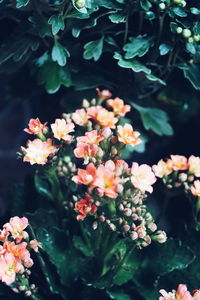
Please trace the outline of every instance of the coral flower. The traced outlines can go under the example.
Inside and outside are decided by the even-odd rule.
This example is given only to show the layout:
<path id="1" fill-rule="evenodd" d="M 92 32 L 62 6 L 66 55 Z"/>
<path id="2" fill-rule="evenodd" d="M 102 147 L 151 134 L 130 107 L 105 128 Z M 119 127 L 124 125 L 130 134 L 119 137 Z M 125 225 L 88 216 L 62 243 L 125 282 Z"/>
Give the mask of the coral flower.
<path id="1" fill-rule="evenodd" d="M 96 156 L 97 153 L 99 148 L 98 147 L 96 144 L 91 145 L 79 142 L 78 142 L 75 149 L 74 150 L 75 157 L 80 158 L 84 158 L 85 162 L 86 163 L 90 157 L 92 157 Z"/>
<path id="2" fill-rule="evenodd" d="M 32 141 L 28 141 L 28 147 L 23 149 L 25 153 L 25 155 L 23 161 L 26 162 L 30 162 L 31 165 L 36 164 L 43 165 L 47 162 L 47 158 L 50 156 L 51 156 L 57 151 L 57 147 L 53 145 L 52 146 L 52 141 L 53 140 L 49 139 L 45 142 L 43 142 L 39 139 L 35 139 Z"/>
<path id="3" fill-rule="evenodd" d="M 162 178 L 164 176 L 166 176 L 172 173 L 172 162 L 169 158 L 166 163 L 162 158 L 158 163 L 157 165 L 153 165 L 152 169 L 153 169 L 154 172 L 157 177 Z"/>
<path id="4" fill-rule="evenodd" d="M 171 158 L 173 170 L 177 171 L 180 170 L 184 170 L 188 169 L 188 165 L 187 158 L 185 156 L 179 155 L 172 155 L 170 156 Z"/>
<path id="5" fill-rule="evenodd" d="M 90 106 L 92 107 L 88 107 L 87 110 L 87 114 L 88 118 L 90 118 L 96 120 L 97 118 L 98 111 L 99 111 L 104 107 L 100 106 Z"/>
<path id="6" fill-rule="evenodd" d="M 97 114 L 96 120 L 101 126 L 106 127 L 115 128 L 116 126 L 114 125 L 118 122 L 118 118 L 115 117 L 113 112 L 110 112 L 104 108 L 103 108 L 99 110 Z"/>
<path id="7" fill-rule="evenodd" d="M 77 141 L 83 143 L 87 144 L 92 145 L 94 144 L 99 145 L 100 141 L 102 141 L 104 138 L 103 134 L 99 131 L 95 130 L 93 130 L 89 132 L 86 132 L 84 136 L 81 136 L 77 138 Z"/>
<path id="8" fill-rule="evenodd" d="M 125 116 L 125 114 L 131 110 L 131 106 L 129 105 L 125 105 L 123 100 L 117 97 L 118 98 L 112 99 L 107 100 L 107 106 L 112 108 L 114 113 L 121 116 Z"/>
<path id="9" fill-rule="evenodd" d="M 22 260 L 26 260 L 30 258 L 30 252 L 26 249 L 27 245 L 26 241 L 19 244 L 15 244 L 14 242 L 6 241 L 8 242 L 5 242 L 3 246 L 7 251 L 8 252 Z"/>
<path id="10" fill-rule="evenodd" d="M 110 99 L 108 98 L 112 97 L 112 93 L 108 90 L 107 89 L 100 91 L 100 89 L 98 88 L 96 88 L 97 93 L 99 97 L 105 99 Z"/>
<path id="11" fill-rule="evenodd" d="M 65 119 L 56 119 L 54 124 L 51 124 L 51 128 L 53 132 L 55 138 L 59 140 L 63 140 L 67 142 L 71 142 L 72 140 L 72 136 L 68 134 L 74 131 L 74 124 L 72 123 L 66 123 Z"/>
<path id="12" fill-rule="evenodd" d="M 23 230 L 29 225 L 28 221 L 29 220 L 25 217 L 20 218 L 16 216 L 11 218 L 10 217 L 9 223 L 7 223 L 3 226 L 5 230 L 9 231 L 14 239 L 17 239 L 19 241 L 26 236 L 26 232 Z"/>
<path id="13" fill-rule="evenodd" d="M 134 186 L 140 190 L 144 192 L 145 191 L 152 193 L 153 189 L 151 185 L 155 183 L 156 179 L 156 178 L 153 172 L 152 171 L 151 167 L 145 164 L 139 166 L 138 163 L 133 163 L 132 165 L 131 172 L 132 176 L 131 177 L 131 181 Z"/>
<path id="14" fill-rule="evenodd" d="M 189 158 L 188 162 L 189 166 L 189 172 L 193 174 L 197 177 L 200 177 L 200 157 L 196 157 L 193 155 L 192 154 Z"/>
<path id="15" fill-rule="evenodd" d="M 160 300 L 171 300 L 175 299 L 180 300 L 193 300 L 193 298 L 190 293 L 187 289 L 186 285 L 182 284 L 178 284 L 180 285 L 178 286 L 177 291 L 173 291 L 172 293 L 167 293 L 165 290 L 161 289 L 160 292 L 162 295 L 159 299 Z"/>
<path id="16" fill-rule="evenodd" d="M 34 134 L 36 135 L 42 133 L 47 123 L 47 122 L 43 124 L 40 122 L 39 118 L 35 118 L 37 119 L 30 119 L 29 124 L 28 123 L 29 128 L 25 128 L 24 131 L 30 134 Z"/>
<path id="17" fill-rule="evenodd" d="M 123 144 L 128 144 L 130 145 L 135 146 L 141 143 L 143 141 L 137 137 L 141 134 L 140 133 L 136 131 L 133 131 L 133 127 L 129 124 L 125 124 L 125 125 L 123 128 L 121 125 L 117 126 L 117 130 L 118 138 L 119 141 L 125 143 Z"/>
<path id="18" fill-rule="evenodd" d="M 96 205 L 93 205 L 91 200 L 92 200 L 91 196 L 88 194 L 86 194 L 84 198 L 79 201 L 75 203 L 75 210 L 79 212 L 79 214 L 77 216 L 77 220 L 83 220 L 89 213 L 94 214 L 97 210 L 97 209 Z"/>
<path id="19" fill-rule="evenodd" d="M 116 178 L 115 169 L 115 165 L 113 161 L 110 160 L 106 162 L 105 165 L 101 165 L 97 168 L 96 173 L 96 177 L 92 185 L 92 188 L 97 187 L 97 190 L 103 195 L 107 196 L 111 198 L 116 198 L 118 195 L 117 190 L 117 186 L 120 181 L 120 180 L 117 176 Z"/>
<path id="20" fill-rule="evenodd" d="M 20 261 L 20 260 L 10 253 L 6 253 L 5 255 L 1 255 L 0 258 L 0 279 L 8 285 L 12 284 L 15 280 L 16 274 L 17 273 L 24 269 Z"/>
<path id="21" fill-rule="evenodd" d="M 72 119 L 74 123 L 80 126 L 82 126 L 87 125 L 88 121 L 88 117 L 85 109 L 77 109 L 72 115 Z"/>
<path id="22" fill-rule="evenodd" d="M 196 180 L 195 179 L 194 184 L 191 188 L 191 191 L 194 196 L 196 196 L 200 197 L 200 180 Z"/>
<path id="23" fill-rule="evenodd" d="M 78 169 L 78 173 L 77 175 L 72 177 L 72 180 L 77 184 L 82 184 L 87 185 L 91 184 L 94 180 L 96 176 L 96 169 L 93 163 L 91 163 L 87 165 L 86 170 L 82 169 Z"/>

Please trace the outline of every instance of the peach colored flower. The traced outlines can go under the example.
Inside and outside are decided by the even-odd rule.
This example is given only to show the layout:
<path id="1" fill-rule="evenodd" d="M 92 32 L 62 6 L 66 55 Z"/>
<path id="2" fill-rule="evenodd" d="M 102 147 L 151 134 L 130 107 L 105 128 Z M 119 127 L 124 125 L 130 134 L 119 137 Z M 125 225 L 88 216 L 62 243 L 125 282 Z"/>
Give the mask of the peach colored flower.
<path id="1" fill-rule="evenodd" d="M 83 143 L 87 144 L 92 145 L 94 144 L 99 145 L 100 141 L 101 141 L 105 138 L 104 137 L 101 132 L 96 130 L 93 130 L 89 132 L 86 132 L 84 136 L 77 137 L 77 141 Z"/>
<path id="2" fill-rule="evenodd" d="M 99 97 L 105 99 L 110 99 L 108 98 L 112 97 L 112 95 L 110 91 L 106 89 L 101 91 L 100 90 L 99 88 L 96 88 L 97 93 Z"/>
<path id="3" fill-rule="evenodd" d="M 40 121 L 39 118 L 35 118 L 37 119 L 30 119 L 29 124 L 28 123 L 29 128 L 25 128 L 24 131 L 30 134 L 34 134 L 36 135 L 42 133 L 47 123 L 46 121 L 43 125 Z"/>
<path id="4" fill-rule="evenodd" d="M 156 182 L 156 178 L 153 172 L 152 171 L 151 167 L 145 164 L 143 164 L 139 166 L 138 163 L 133 163 L 132 165 L 131 172 L 132 176 L 131 177 L 131 181 L 134 186 L 140 190 L 144 192 L 145 191 L 152 193 L 153 189 L 151 185 L 155 183 Z"/>
<path id="5" fill-rule="evenodd" d="M 115 165 L 113 161 L 110 160 L 106 162 L 105 165 L 101 165 L 97 168 L 96 173 L 96 177 L 93 183 L 92 184 L 92 188 L 96 187 L 99 192 L 100 193 L 111 198 L 115 198 L 118 196 L 117 189 L 117 185 L 119 184 L 120 180 L 117 176 L 116 178 L 115 169 Z"/>
<path id="6" fill-rule="evenodd" d="M 166 176 L 172 173 L 172 162 L 169 158 L 166 163 L 162 158 L 158 163 L 157 165 L 153 165 L 152 168 L 154 172 L 157 177 L 162 178 L 164 176 Z"/>
<path id="7" fill-rule="evenodd" d="M 55 138 L 59 140 L 63 140 L 67 142 L 71 142 L 72 140 L 72 136 L 68 134 L 74 131 L 74 124 L 72 123 L 66 123 L 65 119 L 56 119 L 54 124 L 51 124 L 51 128 L 53 132 Z"/>
<path id="8" fill-rule="evenodd" d="M 5 255 L 1 255 L 0 258 L 0 280 L 8 285 L 12 284 L 15 281 L 16 273 L 21 272 L 19 271 L 23 270 L 23 267 L 20 260 L 10 253 L 6 253 Z"/>
<path id="9" fill-rule="evenodd" d="M 48 141 L 43 142 L 39 139 L 35 139 L 32 141 L 28 141 L 28 147 L 26 148 L 24 148 L 25 155 L 23 161 L 25 162 L 29 162 L 31 165 L 36 164 L 42 165 L 46 163 L 48 157 L 54 155 L 57 150 L 57 147 L 53 145 L 52 144 L 52 140 L 50 139 L 46 140 Z"/>
<path id="10" fill-rule="evenodd" d="M 141 143 L 143 141 L 137 137 L 141 134 L 140 133 L 136 131 L 133 131 L 133 127 L 129 124 L 125 124 L 123 128 L 121 125 L 117 126 L 117 130 L 118 140 L 123 143 L 125 144 L 129 144 L 130 145 L 135 146 Z"/>
<path id="11" fill-rule="evenodd" d="M 118 122 L 118 118 L 115 117 L 113 112 L 110 112 L 104 108 L 103 108 L 99 110 L 97 114 L 96 120 L 101 126 L 106 127 L 115 128 L 116 126 L 114 125 Z"/>
<path id="12" fill-rule="evenodd" d="M 17 257 L 21 260 L 26 260 L 30 258 L 30 252 L 26 249 L 27 245 L 27 243 L 26 242 L 22 242 L 19 244 L 15 244 L 15 242 L 6 241 L 3 246 L 6 251 L 10 253 L 16 257 Z"/>
<path id="13" fill-rule="evenodd" d="M 75 149 L 74 148 L 74 153 L 75 157 L 80 158 L 84 158 L 84 159 L 86 162 L 88 158 L 96 156 L 97 153 L 99 148 L 98 147 L 96 144 L 91 145 L 79 142 L 78 142 Z"/>
<path id="14" fill-rule="evenodd" d="M 87 125 L 88 121 L 88 118 L 87 113 L 85 109 L 77 109 L 72 115 L 72 119 L 74 123 L 80 126 L 82 126 Z"/>
<path id="15" fill-rule="evenodd" d="M 18 218 L 20 217 L 16 216 L 11 218 L 10 217 L 9 223 L 7 223 L 3 226 L 5 230 L 9 231 L 14 239 L 17 239 L 19 241 L 24 238 L 24 237 L 26 234 L 27 233 L 23 230 L 29 225 L 28 220 L 26 217 Z"/>
<path id="16" fill-rule="evenodd" d="M 195 180 L 193 186 L 191 186 L 191 191 L 194 196 L 196 196 L 200 197 L 200 180 Z"/>
<path id="17" fill-rule="evenodd" d="M 35 251 L 36 252 L 38 252 L 40 247 L 41 248 L 42 248 L 42 244 L 35 239 L 33 241 L 32 239 L 29 243 L 29 247 Z"/>
<path id="18" fill-rule="evenodd" d="M 107 100 L 107 106 L 112 108 L 114 113 L 121 116 L 125 116 L 125 114 L 131 110 L 131 106 L 129 105 L 125 105 L 123 100 L 117 97 L 115 99 L 111 99 Z"/>
<path id="19" fill-rule="evenodd" d="M 79 212 L 79 214 L 77 216 L 77 220 L 83 220 L 89 213 L 94 214 L 97 210 L 97 209 L 96 205 L 92 204 L 92 199 L 90 195 L 89 194 L 85 194 L 85 197 L 79 201 L 75 203 L 75 210 Z"/>
<path id="20" fill-rule="evenodd" d="M 96 176 L 96 169 L 93 163 L 91 163 L 87 165 L 86 170 L 82 169 L 78 169 L 78 174 L 72 177 L 72 179 L 76 184 L 80 184 L 89 185 L 93 182 Z"/>
<path id="21" fill-rule="evenodd" d="M 200 157 L 196 157 L 193 155 L 192 154 L 189 158 L 188 162 L 189 166 L 189 172 L 193 174 L 197 177 L 200 177 Z"/>
<path id="22" fill-rule="evenodd" d="M 5 228 L 2 230 L 0 230 L 0 241 L 3 242 L 7 240 L 7 238 L 9 235 L 10 234 L 9 231 L 8 232 Z"/>
<path id="23" fill-rule="evenodd" d="M 104 107 L 100 106 L 90 106 L 92 107 L 88 107 L 86 111 L 87 111 L 87 115 L 89 119 L 90 118 L 96 120 L 97 118 L 98 111 L 102 109 Z"/>
<path id="24" fill-rule="evenodd" d="M 179 155 L 171 155 L 170 158 L 171 156 L 173 170 L 177 171 L 180 170 L 184 170 L 188 169 L 188 165 L 187 158 L 185 156 Z"/>
<path id="25" fill-rule="evenodd" d="M 115 170 L 117 176 L 121 176 L 124 172 L 127 173 L 129 173 L 129 169 L 130 170 L 128 165 L 124 160 L 120 159 L 121 160 L 116 160 L 115 163 L 116 172 Z"/>
<path id="26" fill-rule="evenodd" d="M 177 291 L 174 291 L 170 293 L 167 293 L 165 290 L 161 289 L 160 292 L 161 293 L 163 297 L 160 297 L 159 300 L 171 300 L 175 299 L 180 300 L 193 300 L 193 298 L 190 293 L 187 289 L 186 285 L 182 284 L 178 284 L 180 285 L 178 286 Z"/>

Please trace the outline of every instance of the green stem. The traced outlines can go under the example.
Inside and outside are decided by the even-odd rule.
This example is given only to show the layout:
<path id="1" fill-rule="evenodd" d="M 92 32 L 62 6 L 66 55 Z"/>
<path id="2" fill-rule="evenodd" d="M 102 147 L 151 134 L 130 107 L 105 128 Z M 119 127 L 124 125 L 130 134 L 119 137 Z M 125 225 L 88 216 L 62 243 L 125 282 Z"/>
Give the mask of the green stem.
<path id="1" fill-rule="evenodd" d="M 125 30 L 123 44 L 124 46 L 126 44 L 128 36 L 129 24 L 129 15 L 126 16 L 125 26 Z"/>

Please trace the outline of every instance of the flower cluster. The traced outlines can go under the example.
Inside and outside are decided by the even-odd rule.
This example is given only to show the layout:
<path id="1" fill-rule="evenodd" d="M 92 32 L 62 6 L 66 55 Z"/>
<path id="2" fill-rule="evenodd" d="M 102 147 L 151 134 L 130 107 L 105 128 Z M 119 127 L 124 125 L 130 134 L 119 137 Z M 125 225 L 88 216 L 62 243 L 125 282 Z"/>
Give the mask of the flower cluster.
<path id="1" fill-rule="evenodd" d="M 193 291 L 193 297 L 191 294 L 187 289 L 186 285 L 182 284 L 179 284 L 179 285 L 176 292 L 174 289 L 172 292 L 166 292 L 165 290 L 161 289 L 160 292 L 162 295 L 159 299 L 160 300 L 175 300 L 173 299 L 182 300 L 199 300 L 200 298 L 200 291 L 198 290 Z"/>
<path id="2" fill-rule="evenodd" d="M 146 196 L 146 192 L 152 193 L 156 178 L 150 166 L 133 162 L 131 167 L 120 157 L 127 144 L 135 147 L 143 141 L 139 138 L 140 133 L 134 130 L 130 124 L 120 125 L 120 118 L 125 116 L 131 109 L 130 105 L 124 104 L 123 100 L 117 97 L 113 99 L 111 93 L 107 90 L 101 91 L 97 89 L 99 100 L 93 99 L 90 103 L 87 99 L 83 100 L 83 107 L 69 114 L 63 114 L 63 119 L 56 119 L 55 123 L 51 124 L 49 128 L 45 124 L 41 124 L 39 119 L 31 120 L 29 124 L 29 128 L 26 132 L 36 134 L 38 138 L 28 142 L 28 147 L 22 149 L 24 156 L 23 160 L 28 161 L 32 164 L 45 164 L 48 162 L 55 164 L 61 176 L 68 177 L 79 186 L 83 186 L 80 193 L 72 197 L 73 201 L 64 205 L 68 209 L 73 208 L 77 215 L 77 220 L 83 220 L 88 216 L 92 216 L 94 220 L 93 229 L 97 228 L 98 224 L 103 222 L 107 224 L 110 229 L 130 238 L 135 241 L 138 247 L 146 246 L 151 243 L 152 239 L 162 242 L 166 241 L 166 234 L 161 231 L 156 232 L 157 227 L 144 202 Z M 73 154 L 72 157 L 65 155 L 70 147 Z M 83 161 L 84 168 L 76 168 Z"/>
<path id="3" fill-rule="evenodd" d="M 164 182 L 168 188 L 179 187 L 183 186 L 186 192 L 194 196 L 200 196 L 200 157 L 195 157 L 197 156 L 191 155 L 188 160 L 185 156 L 179 155 L 171 155 L 171 157 L 165 161 L 162 158 L 158 163 L 158 164 L 153 166 L 153 169 L 156 176 L 163 179 Z"/>
<path id="4" fill-rule="evenodd" d="M 0 243 L 1 241 L 0 250 L 0 280 L 8 285 L 12 285 L 14 290 L 19 291 L 24 291 L 27 296 L 29 296 L 33 293 L 36 292 L 35 285 L 29 285 L 28 278 L 31 272 L 30 272 L 29 268 L 31 268 L 33 264 L 33 260 L 31 259 L 30 252 L 32 249 L 37 252 L 40 245 L 36 240 L 30 240 L 28 233 L 24 230 L 29 226 L 28 219 L 24 217 L 20 218 L 16 216 L 11 218 L 9 222 L 4 225 L 2 230 L 0 230 Z"/>

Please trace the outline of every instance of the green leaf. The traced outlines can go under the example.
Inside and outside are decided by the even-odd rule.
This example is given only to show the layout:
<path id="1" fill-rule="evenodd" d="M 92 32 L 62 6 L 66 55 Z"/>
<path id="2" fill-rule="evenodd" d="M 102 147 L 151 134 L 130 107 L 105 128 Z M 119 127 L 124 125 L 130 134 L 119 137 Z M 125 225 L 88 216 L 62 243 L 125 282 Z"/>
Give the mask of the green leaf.
<path id="1" fill-rule="evenodd" d="M 195 53 L 196 55 L 196 51 L 195 44 L 194 43 L 186 43 L 186 47 L 187 51 L 194 55 Z"/>
<path id="2" fill-rule="evenodd" d="M 150 11 L 148 11 L 146 12 L 144 17 L 146 18 L 144 19 L 152 20 L 156 18 L 154 17 L 156 17 L 154 12 Z"/>
<path id="3" fill-rule="evenodd" d="M 125 22 L 126 16 L 124 14 L 120 13 L 114 13 L 116 14 L 111 14 L 109 17 L 110 20 L 114 23 L 121 23 Z"/>
<path id="4" fill-rule="evenodd" d="M 200 22 L 198 21 L 194 23 L 193 30 L 195 35 L 199 35 L 200 33 Z"/>
<path id="5" fill-rule="evenodd" d="M 48 198 L 49 199 L 53 200 L 53 196 L 50 190 L 48 185 L 47 180 L 43 179 L 42 176 L 36 173 L 34 176 L 34 180 L 35 186 L 39 194 L 40 194 Z"/>
<path id="6" fill-rule="evenodd" d="M 123 58 L 119 53 L 115 53 L 114 56 L 115 59 L 119 60 L 118 63 L 118 65 L 124 68 L 132 69 L 135 72 L 143 72 L 147 74 L 150 74 L 151 72 L 151 70 L 137 60 L 135 59 L 127 60 L 123 59 Z"/>
<path id="7" fill-rule="evenodd" d="M 65 26 L 63 18 L 61 15 L 53 15 L 49 18 L 48 22 L 51 26 L 52 24 L 52 31 L 53 35 L 56 35 L 60 30 L 64 30 Z"/>
<path id="8" fill-rule="evenodd" d="M 165 85 L 166 85 L 166 81 L 165 83 L 163 80 L 152 74 L 147 74 L 146 76 L 149 80 L 154 81 L 158 81 L 160 84 Z"/>
<path id="9" fill-rule="evenodd" d="M 123 49 L 125 52 L 126 50 L 125 59 L 129 59 L 133 58 L 137 56 L 141 57 L 145 55 L 148 51 L 151 46 L 153 46 L 153 41 L 154 39 L 150 37 L 148 38 L 140 37 L 136 37 L 138 38 L 131 37 L 130 40 L 130 42 L 126 44 L 123 48 Z"/>
<path id="10" fill-rule="evenodd" d="M 178 25 L 174 22 L 170 22 L 170 28 L 173 33 L 177 33 L 177 31 Z"/>
<path id="11" fill-rule="evenodd" d="M 109 295 L 111 299 L 118 300 L 132 300 L 132 298 L 128 295 L 124 293 L 117 291 L 107 291 L 108 296 Z"/>
<path id="12" fill-rule="evenodd" d="M 74 247 L 83 253 L 84 255 L 89 257 L 94 256 L 93 250 L 90 246 L 86 244 L 80 236 L 73 236 L 73 241 Z"/>
<path id="13" fill-rule="evenodd" d="M 197 8 L 194 7 L 190 8 L 191 13 L 195 15 L 199 15 L 200 14 L 200 10 Z"/>
<path id="14" fill-rule="evenodd" d="M 95 0 L 95 4 L 99 6 L 100 7 L 104 7 L 110 9 L 121 10 L 122 6 L 114 0 Z"/>
<path id="15" fill-rule="evenodd" d="M 51 56 L 53 61 L 58 63 L 59 66 L 65 66 L 67 61 L 67 57 L 71 56 L 70 55 L 66 48 L 61 45 L 58 41 L 56 41 L 52 49 L 52 51 Z"/>
<path id="16" fill-rule="evenodd" d="M 176 15 L 180 17 L 186 17 L 187 15 L 186 11 L 182 8 L 180 7 L 176 7 L 172 9 L 175 14 Z"/>
<path id="17" fill-rule="evenodd" d="M 67 67 L 61 67 L 56 63 L 49 60 L 43 64 L 40 68 L 38 74 L 38 80 L 40 84 L 45 84 L 45 87 L 48 93 L 52 94 L 57 92 L 61 86 L 62 85 L 66 87 L 68 87 L 72 85 L 70 73 Z"/>
<path id="18" fill-rule="evenodd" d="M 86 44 L 84 46 L 85 52 L 84 50 L 83 57 L 84 59 L 88 60 L 93 58 L 96 62 L 100 57 L 102 53 L 103 47 L 103 38 L 101 38 L 101 39 L 89 42 Z"/>
<path id="19" fill-rule="evenodd" d="M 182 69 L 184 73 L 185 78 L 187 78 L 195 89 L 198 90 L 200 90 L 200 67 L 194 64 L 186 64 L 180 67 L 180 69 Z"/>
<path id="20" fill-rule="evenodd" d="M 16 7 L 19 8 L 26 6 L 29 2 L 31 0 L 16 0 L 17 4 L 16 2 Z"/>
<path id="21" fill-rule="evenodd" d="M 140 6 L 146 11 L 148 11 L 152 6 L 151 2 L 147 0 L 140 0 Z"/>
<path id="22" fill-rule="evenodd" d="M 160 54 L 161 55 L 165 55 L 170 51 L 173 49 L 172 46 L 166 43 L 164 43 L 159 46 Z"/>
<path id="23" fill-rule="evenodd" d="M 146 130 L 151 130 L 155 132 L 156 134 L 161 135 L 173 135 L 173 130 L 171 126 L 168 121 L 170 119 L 169 118 L 166 112 L 160 109 L 152 108 L 148 108 L 140 106 L 139 105 L 132 102 L 131 103 L 131 104 L 135 109 L 139 111 L 143 124 Z"/>

